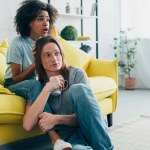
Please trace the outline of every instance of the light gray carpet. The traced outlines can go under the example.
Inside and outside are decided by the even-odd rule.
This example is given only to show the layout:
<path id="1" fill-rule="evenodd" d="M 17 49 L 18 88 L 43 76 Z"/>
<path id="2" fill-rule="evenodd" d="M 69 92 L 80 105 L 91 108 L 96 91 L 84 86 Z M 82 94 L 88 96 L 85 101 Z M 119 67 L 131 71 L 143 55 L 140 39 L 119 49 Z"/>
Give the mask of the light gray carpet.
<path id="1" fill-rule="evenodd" d="M 109 129 L 110 136 L 112 140 L 114 145 L 114 149 L 117 150 L 150 150 L 150 116 L 140 116 L 135 118 L 121 123 L 110 128 Z"/>

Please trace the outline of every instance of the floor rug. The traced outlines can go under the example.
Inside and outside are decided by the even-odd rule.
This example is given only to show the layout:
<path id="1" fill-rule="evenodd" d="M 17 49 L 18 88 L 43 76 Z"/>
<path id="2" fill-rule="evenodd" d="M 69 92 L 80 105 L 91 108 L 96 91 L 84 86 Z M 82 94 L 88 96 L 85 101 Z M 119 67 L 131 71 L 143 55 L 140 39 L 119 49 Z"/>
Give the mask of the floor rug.
<path id="1" fill-rule="evenodd" d="M 115 126 L 113 126 L 110 128 L 109 129 L 110 136 L 114 145 L 114 150 L 150 150 L 150 116 L 140 116 L 128 121 L 126 121 L 124 122 Z"/>

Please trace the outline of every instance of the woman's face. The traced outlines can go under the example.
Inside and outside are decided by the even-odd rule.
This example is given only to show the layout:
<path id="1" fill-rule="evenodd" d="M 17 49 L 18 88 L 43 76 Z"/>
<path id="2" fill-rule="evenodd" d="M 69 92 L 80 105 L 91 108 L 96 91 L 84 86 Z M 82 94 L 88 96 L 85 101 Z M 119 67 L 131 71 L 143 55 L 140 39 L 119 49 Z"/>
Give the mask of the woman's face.
<path id="1" fill-rule="evenodd" d="M 36 41 L 38 39 L 43 36 L 47 35 L 49 31 L 49 25 L 50 27 L 49 21 L 50 17 L 49 19 L 49 15 L 47 11 L 41 11 L 39 15 L 37 16 L 35 20 L 34 20 L 29 24 L 30 28 L 30 38 Z"/>
<path id="2" fill-rule="evenodd" d="M 41 52 L 41 61 L 44 68 L 48 76 L 49 77 L 54 75 L 58 75 L 60 72 L 61 66 L 62 68 L 62 55 L 61 55 L 59 47 L 54 43 L 50 42 L 52 43 L 47 43 L 43 48 Z"/>

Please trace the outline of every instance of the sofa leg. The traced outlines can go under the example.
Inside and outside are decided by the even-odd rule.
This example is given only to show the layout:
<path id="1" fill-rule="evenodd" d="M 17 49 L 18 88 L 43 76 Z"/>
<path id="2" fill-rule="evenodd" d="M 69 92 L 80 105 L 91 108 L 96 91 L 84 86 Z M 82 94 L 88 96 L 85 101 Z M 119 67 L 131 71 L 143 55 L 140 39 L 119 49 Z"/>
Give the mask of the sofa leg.
<path id="1" fill-rule="evenodd" d="M 111 127 L 113 124 L 113 114 L 108 114 L 107 117 L 108 127 Z"/>

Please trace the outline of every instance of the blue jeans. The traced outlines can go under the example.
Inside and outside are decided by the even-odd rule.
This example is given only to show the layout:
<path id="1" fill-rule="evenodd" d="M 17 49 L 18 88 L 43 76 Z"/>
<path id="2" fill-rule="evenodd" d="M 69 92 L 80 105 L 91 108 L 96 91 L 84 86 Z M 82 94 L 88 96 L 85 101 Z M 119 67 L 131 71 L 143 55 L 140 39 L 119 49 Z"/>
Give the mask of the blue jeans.
<path id="1" fill-rule="evenodd" d="M 15 84 L 13 84 L 7 87 L 11 92 L 15 93 L 15 94 L 24 98 L 32 104 L 36 99 L 40 93 L 42 89 L 42 85 L 41 84 L 38 80 L 34 79 L 29 79 L 31 80 L 25 80 Z"/>
<path id="2" fill-rule="evenodd" d="M 76 131 L 69 140 L 73 147 L 73 150 L 87 150 L 91 149 L 96 150 L 112 150 L 113 148 L 113 146 L 109 136 L 108 133 L 106 122 L 104 120 L 103 116 L 101 115 L 101 111 L 91 90 L 87 85 L 81 84 L 74 84 L 74 85 L 70 87 L 69 92 L 70 99 L 72 103 L 75 113 L 76 113 L 80 129 L 77 130 L 77 133 Z M 91 147 L 87 146 L 86 146 L 88 142 Z"/>
<path id="3" fill-rule="evenodd" d="M 99 107 L 93 94 L 91 90 L 87 85 L 83 84 L 75 84 L 70 87 L 69 92 L 69 96 L 74 109 L 75 115 L 76 113 L 79 125 L 79 126 L 69 139 L 68 142 L 72 144 L 74 150 L 112 150 L 113 146 L 109 137 L 107 130 L 107 126 L 104 120 Z M 14 85 L 9 86 L 8 89 L 9 89 L 13 92 L 14 92 L 18 95 L 23 97 L 28 100 L 32 104 L 40 93 L 43 87 L 42 86 L 40 82 L 36 80 L 26 80 L 21 82 Z M 44 111 L 47 112 L 51 113 L 51 110 L 48 103 L 47 103 L 45 107 Z"/>
<path id="4" fill-rule="evenodd" d="M 75 114 L 77 115 L 77 119 L 79 124 L 79 126 L 72 135 L 67 142 L 71 143 L 73 150 L 113 150 L 113 145 L 108 134 L 108 128 L 106 123 L 102 115 L 101 116 L 101 111 L 91 90 L 87 85 L 83 84 L 75 84 L 70 87 L 69 92 L 69 96 L 74 109 Z M 44 111 L 47 112 L 51 113 L 52 112 L 50 108 L 48 102 L 45 107 Z M 34 85 L 38 86 L 35 84 L 34 84 Z"/>

